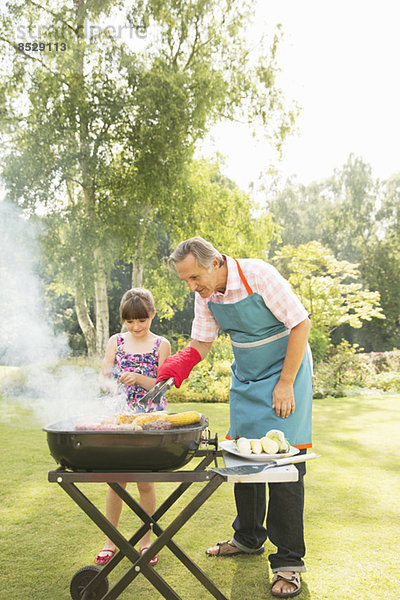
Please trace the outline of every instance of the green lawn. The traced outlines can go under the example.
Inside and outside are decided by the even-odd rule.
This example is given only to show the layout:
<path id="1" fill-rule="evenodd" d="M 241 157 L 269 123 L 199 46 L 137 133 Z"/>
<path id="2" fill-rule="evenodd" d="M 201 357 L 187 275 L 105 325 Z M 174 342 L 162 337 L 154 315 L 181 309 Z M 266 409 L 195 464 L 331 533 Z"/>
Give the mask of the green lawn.
<path id="1" fill-rule="evenodd" d="M 307 547 L 307 572 L 303 578 L 303 591 L 299 598 L 317 600 L 388 600 L 398 598 L 398 575 L 400 469 L 399 465 L 400 437 L 398 433 L 400 410 L 400 395 L 386 395 L 317 400 L 314 405 L 314 450 L 323 456 L 307 465 L 305 523 Z M 70 578 L 80 567 L 91 564 L 103 541 L 103 535 L 58 486 L 47 482 L 47 472 L 56 466 L 48 451 L 45 434 L 28 410 L 15 406 L 11 399 L 2 398 L 0 430 L 1 468 L 0 493 L 0 517 L 2 564 L 0 574 L 0 600 L 68 600 Z M 271 577 L 266 556 L 219 559 L 207 558 L 204 553 L 206 547 L 229 537 L 234 516 L 233 490 L 231 484 L 223 484 L 177 536 L 176 540 L 219 586 L 231 600 L 265 600 L 271 598 L 268 582 Z M 168 550 L 163 549 L 157 569 L 185 600 L 206 600 L 212 598 L 180 564 Z M 228 406 L 223 404 L 179 405 L 175 406 L 179 411 L 192 408 L 200 410 L 209 417 L 211 432 L 223 438 L 228 424 Z M 140 576 L 120 597 L 129 600 L 151 600 L 161 596 Z M 105 484 L 87 484 L 81 487 L 99 507 L 104 507 Z M 135 519 L 124 509 L 120 529 L 128 536 L 136 527 Z M 162 484 L 157 487 L 159 500 L 166 496 L 173 486 Z M 128 563 L 125 559 L 117 570 L 117 575 L 124 571 Z M 182 500 L 170 514 L 175 514 L 183 505 Z M 170 521 L 169 517 L 160 523 L 164 526 Z M 111 583 L 116 580 L 114 571 L 111 576 Z M 189 498 L 198 488 L 194 485 Z M 267 553 L 273 548 L 267 542 Z M 135 484 L 130 488 L 136 495 Z"/>

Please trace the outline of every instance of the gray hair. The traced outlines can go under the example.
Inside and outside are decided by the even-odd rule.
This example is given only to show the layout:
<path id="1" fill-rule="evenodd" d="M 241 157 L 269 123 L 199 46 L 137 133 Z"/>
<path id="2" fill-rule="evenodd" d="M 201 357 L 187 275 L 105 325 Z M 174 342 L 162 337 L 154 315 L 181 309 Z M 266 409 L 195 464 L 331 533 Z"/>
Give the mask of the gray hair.
<path id="1" fill-rule="evenodd" d="M 198 236 L 180 242 L 168 259 L 168 265 L 171 270 L 174 270 L 175 264 L 182 261 L 190 252 L 194 256 L 198 264 L 202 267 L 210 270 L 214 259 L 217 257 L 219 261 L 219 266 L 222 266 L 224 262 L 222 255 L 217 251 L 211 243 Z"/>

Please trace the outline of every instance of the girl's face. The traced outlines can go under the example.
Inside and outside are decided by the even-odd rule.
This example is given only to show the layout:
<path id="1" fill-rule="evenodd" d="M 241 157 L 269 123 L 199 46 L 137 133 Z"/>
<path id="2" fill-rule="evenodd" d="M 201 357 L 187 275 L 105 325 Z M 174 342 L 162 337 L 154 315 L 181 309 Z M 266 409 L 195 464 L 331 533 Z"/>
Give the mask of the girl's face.
<path id="1" fill-rule="evenodd" d="M 126 327 L 128 331 L 133 337 L 142 338 L 146 336 L 150 329 L 152 321 L 155 315 L 155 311 L 152 316 L 142 319 L 129 319 L 124 321 Z"/>

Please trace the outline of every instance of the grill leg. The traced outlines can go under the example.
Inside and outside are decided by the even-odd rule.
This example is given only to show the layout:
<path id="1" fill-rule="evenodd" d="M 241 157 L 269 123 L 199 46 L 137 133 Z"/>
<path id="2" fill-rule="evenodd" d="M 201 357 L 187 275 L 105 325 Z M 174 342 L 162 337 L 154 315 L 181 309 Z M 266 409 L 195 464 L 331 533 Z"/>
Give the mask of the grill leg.
<path id="1" fill-rule="evenodd" d="M 144 519 L 140 512 L 143 510 L 134 500 L 122 486 L 113 487 L 112 483 L 110 486 L 121 498 L 142 520 L 145 524 L 129 539 L 129 543 L 133 546 L 141 539 L 148 529 L 146 522 L 155 524 L 173 505 L 185 492 L 193 483 L 192 481 L 187 481 L 181 483 L 164 501 L 156 510 L 150 519 L 148 514 Z M 124 555 L 120 552 L 115 554 L 108 564 L 102 568 L 102 572 L 107 576 L 121 561 Z M 193 470 L 195 472 L 203 472 L 210 463 L 216 460 L 214 454 L 208 453 Z M 130 506 L 125 497 L 126 496 L 135 503 L 135 507 Z"/>
<path id="2" fill-rule="evenodd" d="M 89 517 L 116 545 L 120 549 L 122 554 L 128 557 L 134 565 L 129 572 L 132 572 L 129 583 L 141 572 L 164 597 L 169 600 L 180 600 L 180 598 L 155 570 L 145 562 L 145 556 L 140 557 L 138 552 L 131 545 L 127 539 L 118 532 L 104 516 L 82 492 L 72 483 L 65 483 L 58 483 L 64 490 Z M 84 590 L 83 597 L 89 596 L 90 592 L 94 590 L 100 581 L 106 576 L 107 572 L 103 569 L 98 575 L 96 575 Z M 120 590 L 118 584 L 122 581 L 123 577 L 101 600 L 114 600 L 125 588 L 127 584 Z"/>
<path id="3" fill-rule="evenodd" d="M 136 576 L 135 569 L 146 561 L 150 560 L 152 556 L 160 551 L 162 547 L 167 546 L 175 555 L 217 600 L 228 600 L 226 596 L 222 593 L 208 577 L 172 540 L 172 538 L 203 504 L 220 485 L 225 479 L 215 473 L 212 478 L 207 484 L 180 513 L 164 531 L 159 526 L 126 492 L 126 490 L 117 484 L 114 489 L 114 484 L 109 485 L 117 492 L 130 508 L 140 516 L 143 521 L 153 521 L 153 530 L 159 537 L 150 547 L 148 551 L 127 572 L 104 598 L 104 600 L 114 600 L 115 596 L 110 595 L 113 590 L 117 590 L 118 594 L 122 592 Z M 163 596 L 169 600 L 176 596 Z M 147 573 L 143 574 L 147 577 Z"/>
<path id="4" fill-rule="evenodd" d="M 210 480 L 163 532 L 157 522 L 180 497 L 193 482 L 186 481 L 181 483 L 160 506 L 152 516 L 148 515 L 120 484 L 108 483 L 122 499 L 142 520 L 144 524 L 128 541 L 104 516 L 82 492 L 71 482 L 58 482 L 60 486 L 89 517 L 115 544 L 121 550 L 112 559 L 87 586 L 83 592 L 82 598 L 90 597 L 97 585 L 117 566 L 125 555 L 133 564 L 125 574 L 101 600 L 115 600 L 136 577 L 139 573 L 143 574 L 148 580 L 160 593 L 166 600 L 182 600 L 167 583 L 148 563 L 152 556 L 161 550 L 166 545 L 217 600 L 229 600 L 196 564 L 173 542 L 172 538 L 219 486 L 225 479 L 214 472 Z M 152 527 L 158 538 L 151 546 L 147 552 L 141 556 L 133 547 L 150 527 Z M 214 460 L 211 454 L 204 458 L 194 471 L 202 471 Z"/>

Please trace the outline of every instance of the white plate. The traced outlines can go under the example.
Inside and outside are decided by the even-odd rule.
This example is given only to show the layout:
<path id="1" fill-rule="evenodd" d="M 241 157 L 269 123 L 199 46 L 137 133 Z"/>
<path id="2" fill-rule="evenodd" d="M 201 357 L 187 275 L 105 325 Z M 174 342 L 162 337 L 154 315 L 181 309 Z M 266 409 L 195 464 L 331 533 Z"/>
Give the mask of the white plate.
<path id="1" fill-rule="evenodd" d="M 243 459 L 247 459 L 252 461 L 261 462 L 265 462 L 277 459 L 290 457 L 295 455 L 299 453 L 300 449 L 290 446 L 290 450 L 286 453 L 270 454 L 263 453 L 259 454 L 249 454 L 251 455 L 239 453 L 232 440 L 225 440 L 218 443 L 222 449 Z"/>

